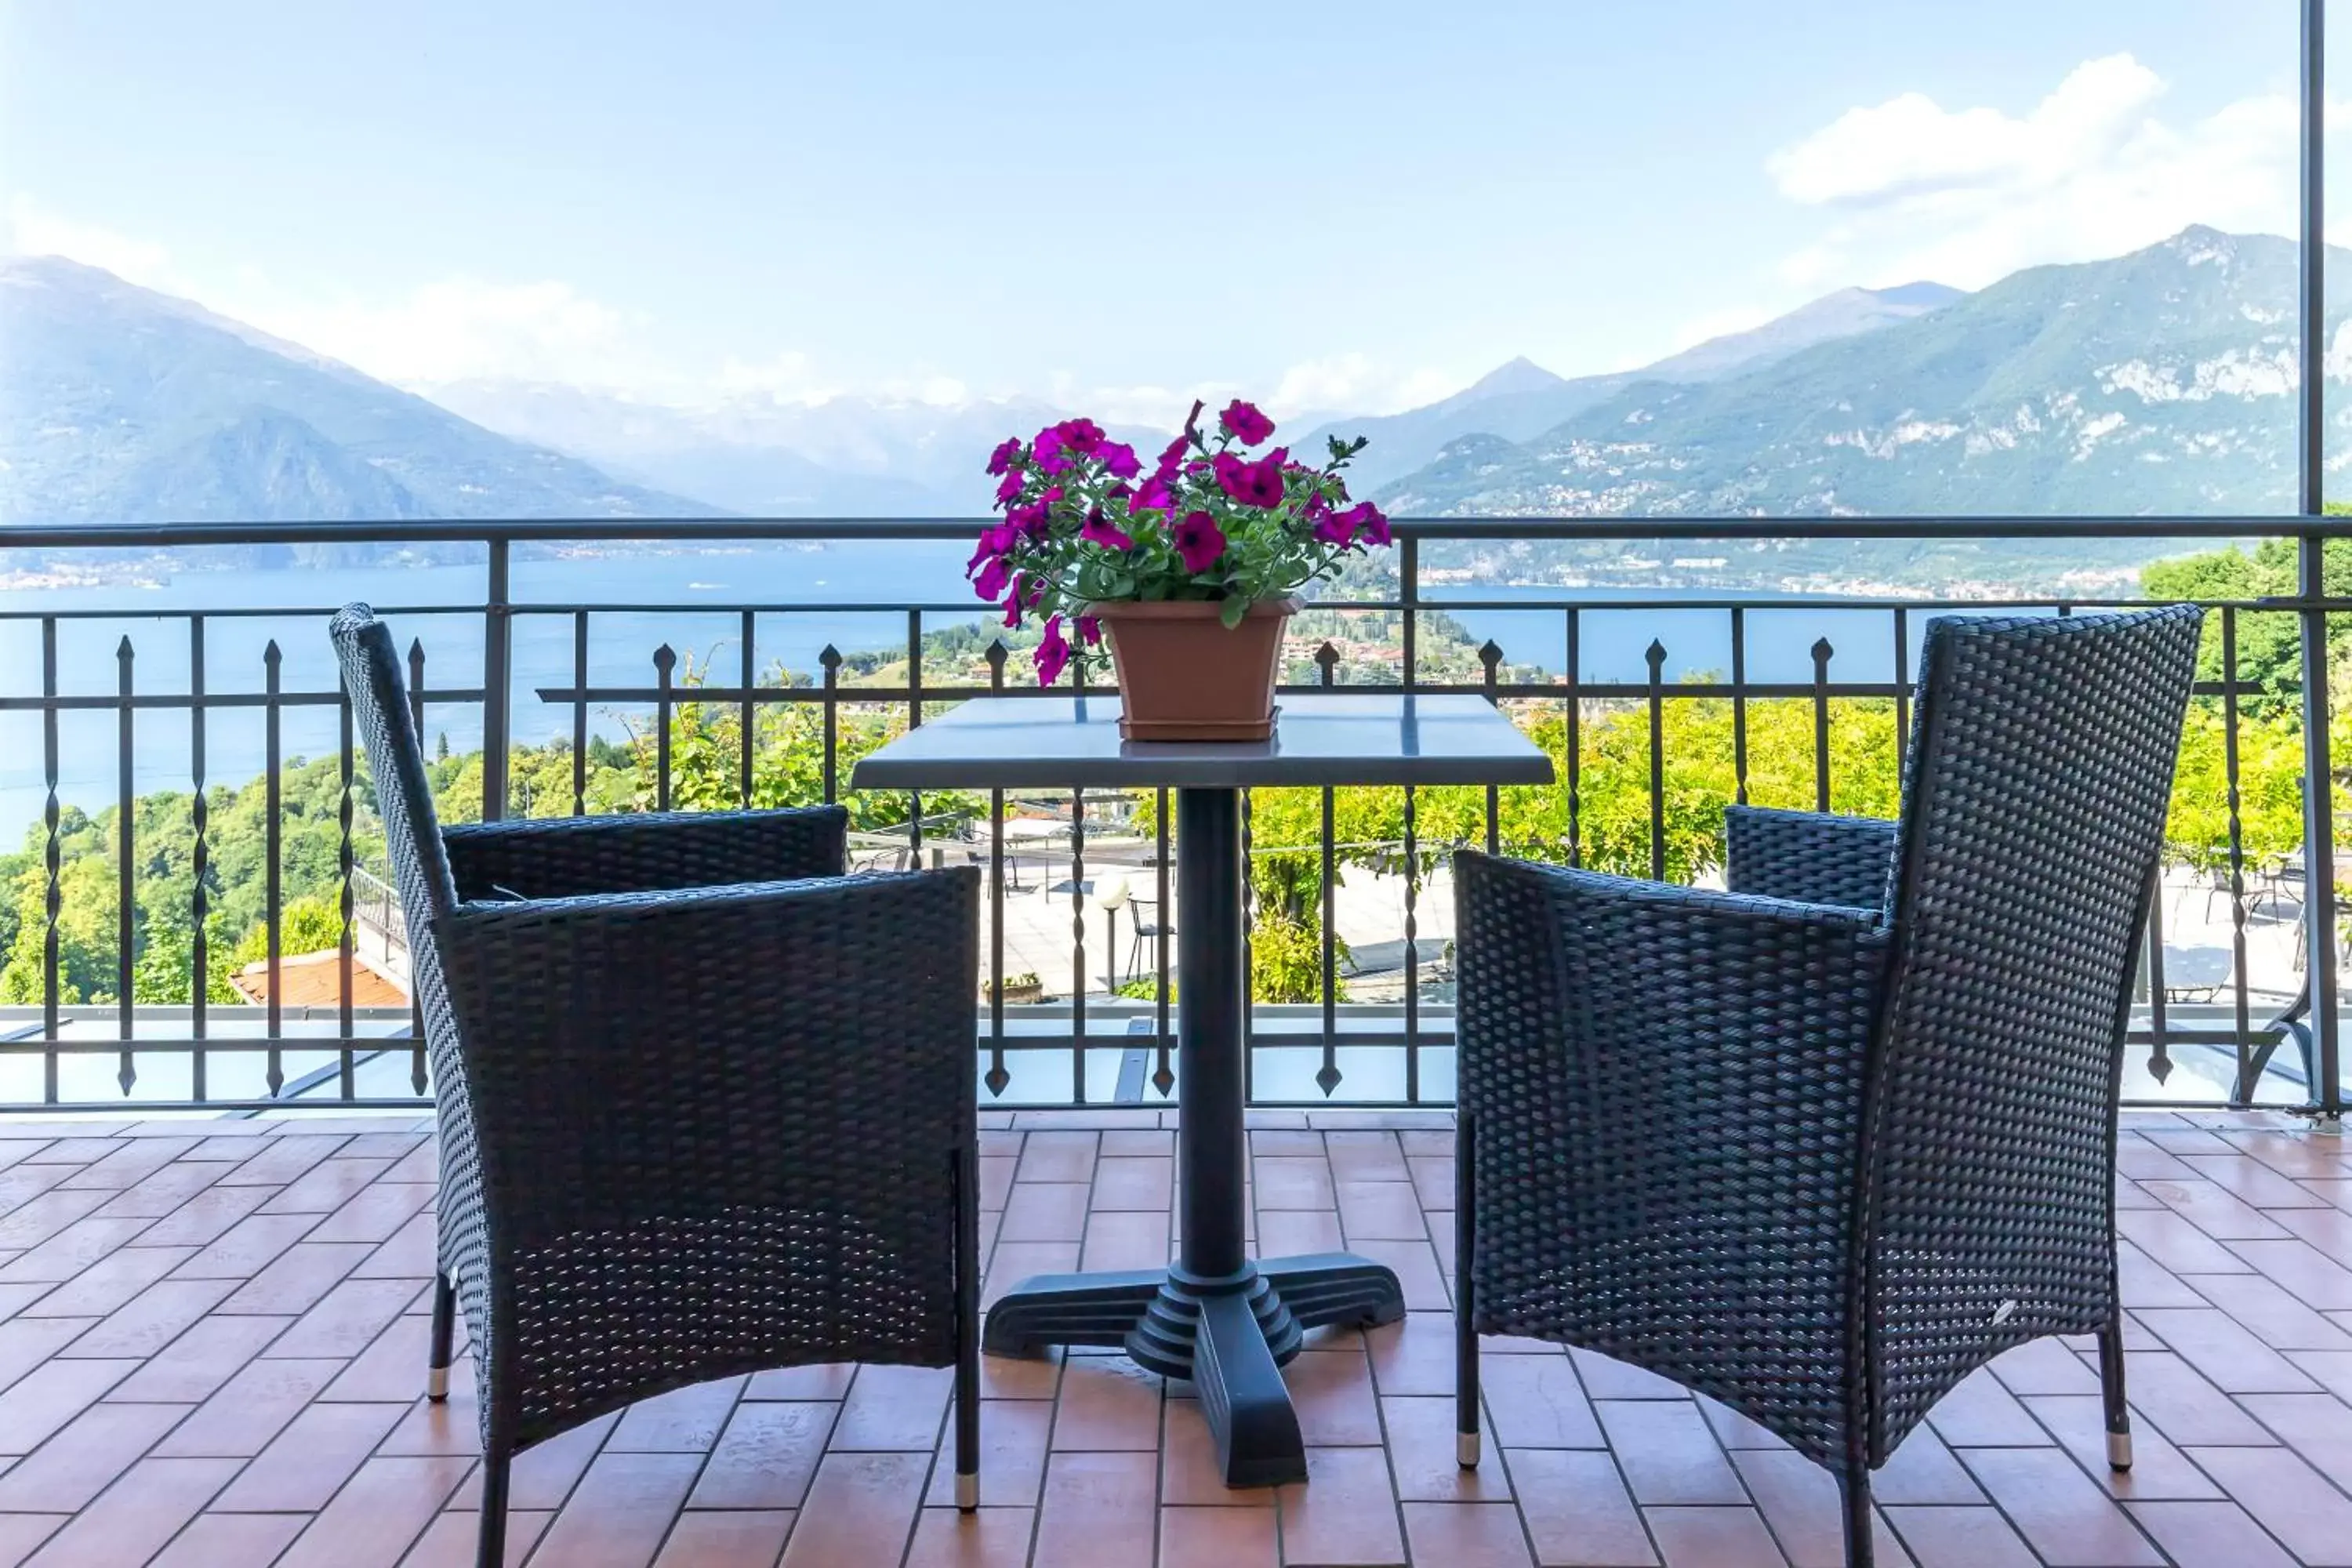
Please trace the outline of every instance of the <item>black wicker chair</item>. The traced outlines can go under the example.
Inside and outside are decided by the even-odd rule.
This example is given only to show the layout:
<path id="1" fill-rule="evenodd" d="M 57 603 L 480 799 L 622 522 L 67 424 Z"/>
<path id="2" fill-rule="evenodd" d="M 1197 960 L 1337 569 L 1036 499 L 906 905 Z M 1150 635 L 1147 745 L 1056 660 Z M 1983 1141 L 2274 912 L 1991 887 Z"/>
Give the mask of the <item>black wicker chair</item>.
<path id="1" fill-rule="evenodd" d="M 2200 612 L 2181 607 L 2059 618 L 1938 619 L 1928 628 L 1900 823 L 1734 808 L 1728 820 L 1728 892 L 1656 885 L 1465 854 L 1459 858 L 1459 1458 L 1477 1462 L 1478 1333 L 1526 1335 L 1587 1348 L 1651 1370 L 1746 1415 L 1839 1477 L 1851 1563 L 1872 1562 L 1869 1477 L 1947 1391 L 2001 1351 L 2047 1334 L 2096 1335 L 2112 1466 L 2131 1464 L 2115 1259 L 2113 1163 L 2125 1030 L 2199 638 Z"/>
<path id="2" fill-rule="evenodd" d="M 955 1366 L 957 1503 L 977 1503 L 978 1306 L 974 1003 L 977 983 L 977 872 L 843 878 L 846 817 L 837 809 L 438 826 L 390 635 L 364 604 L 336 616 L 331 633 L 373 777 L 411 935 L 412 971 L 437 1092 L 442 1180 L 430 1394 L 446 1396 L 457 1303 L 462 1300 L 475 1360 L 484 1462 L 479 1563 L 501 1563 L 509 1460 L 516 1450 L 678 1385 L 765 1369 L 833 1361 Z"/>

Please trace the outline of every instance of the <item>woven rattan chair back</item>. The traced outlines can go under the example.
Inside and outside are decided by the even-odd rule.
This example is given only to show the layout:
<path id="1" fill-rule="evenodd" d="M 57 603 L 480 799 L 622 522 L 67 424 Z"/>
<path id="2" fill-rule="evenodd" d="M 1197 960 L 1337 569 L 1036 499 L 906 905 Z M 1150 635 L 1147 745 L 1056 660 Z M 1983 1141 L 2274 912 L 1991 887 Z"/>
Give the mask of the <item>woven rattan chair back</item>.
<path id="1" fill-rule="evenodd" d="M 2112 1163 L 2126 1020 L 2199 645 L 2200 612 L 2185 605 L 2118 616 L 1937 620 L 1928 627 L 1887 909 L 1895 938 L 1884 1019 L 1870 1067 L 1862 1150 L 1866 1261 L 1860 1279 L 1874 1390 L 1867 1422 L 1871 1462 L 1880 1462 L 1947 1390 L 2000 1350 L 2047 1334 L 2099 1331 L 2114 1313 Z"/>

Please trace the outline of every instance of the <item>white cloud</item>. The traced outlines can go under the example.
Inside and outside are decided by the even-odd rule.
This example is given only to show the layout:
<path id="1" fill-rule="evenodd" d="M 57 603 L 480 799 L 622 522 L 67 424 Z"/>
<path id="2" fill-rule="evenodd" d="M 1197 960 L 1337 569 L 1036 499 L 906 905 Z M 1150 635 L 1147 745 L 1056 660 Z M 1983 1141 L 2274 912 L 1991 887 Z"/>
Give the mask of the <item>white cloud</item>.
<path id="1" fill-rule="evenodd" d="M 9 253 L 24 255 L 55 255 L 107 270 L 131 282 L 151 287 L 167 287 L 173 281 L 168 253 L 161 245 L 134 238 L 100 226 L 79 222 L 48 210 L 28 194 L 12 195 L 7 210 Z"/>
<path id="2" fill-rule="evenodd" d="M 807 354 L 784 351 L 763 362 L 749 363 L 730 358 L 710 381 L 709 390 L 724 397 L 748 397 L 781 404 L 817 404 L 837 395 L 840 390 L 819 379 Z"/>
<path id="3" fill-rule="evenodd" d="M 1255 397 L 1286 423 L 1310 413 L 1381 414 L 1424 405 L 1461 388 L 1465 378 L 1441 370 L 1389 365 L 1362 352 L 1295 363 L 1272 381 L 1183 385 L 1104 384 L 1061 372 L 1039 388 L 982 386 L 935 366 L 921 364 L 851 380 L 831 373 L 803 353 L 784 349 L 764 359 L 730 357 L 710 372 L 685 367 L 664 356 L 651 321 L 625 313 L 561 279 L 515 282 L 454 275 L 391 294 L 328 293 L 288 283 L 251 262 L 230 262 L 216 275 L 195 279 L 174 266 L 165 247 L 55 213 L 21 193 L 6 207 L 9 250 L 63 255 L 176 295 L 387 382 L 426 392 L 471 380 L 558 384 L 623 395 L 636 402 L 686 408 L 742 404 L 811 408 L 846 396 L 952 411 L 993 399 L 1030 397 L 1118 424 L 1174 429 L 1197 396 L 1215 407 L 1234 395 Z"/>
<path id="4" fill-rule="evenodd" d="M 2113 256 L 2153 243 L 2197 222 L 2238 231 L 2293 232 L 2297 153 L 2296 105 L 2284 95 L 2250 96 L 2199 119 L 2168 121 L 2156 112 L 2168 84 L 2128 54 L 2087 60 L 2022 116 L 1985 106 L 1948 109 L 1916 92 L 1853 110 L 1769 159 L 1765 168 L 1789 199 L 1834 216 L 1822 235 L 1782 261 L 1781 275 L 1794 286 L 1895 282 L 1925 278 L 1978 288 L 2027 265 Z"/>
<path id="5" fill-rule="evenodd" d="M 504 284 L 459 276 L 420 286 L 403 298 L 373 300 L 356 298 L 318 302 L 247 286 L 226 292 L 216 306 L 226 313 L 356 366 L 370 374 L 404 385 L 444 383 L 478 377 L 616 386 L 635 383 L 644 368 L 621 313 L 558 279 Z"/>
<path id="6" fill-rule="evenodd" d="M 1299 363 L 1287 368 L 1265 400 L 1271 408 L 1295 412 L 1320 411 L 1366 415 L 1387 414 L 1427 404 L 1463 387 L 1461 377 L 1427 367 L 1410 369 L 1382 364 L 1360 351 Z"/>

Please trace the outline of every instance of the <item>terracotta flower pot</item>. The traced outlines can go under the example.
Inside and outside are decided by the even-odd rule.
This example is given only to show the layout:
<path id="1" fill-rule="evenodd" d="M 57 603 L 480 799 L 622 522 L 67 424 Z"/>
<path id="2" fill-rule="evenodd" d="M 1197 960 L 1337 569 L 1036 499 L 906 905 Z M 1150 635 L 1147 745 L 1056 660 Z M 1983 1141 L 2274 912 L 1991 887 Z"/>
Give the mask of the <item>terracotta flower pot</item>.
<path id="1" fill-rule="evenodd" d="M 1238 625 L 1228 629 L 1221 619 L 1222 604 L 1212 601 L 1114 602 L 1091 606 L 1108 637 L 1122 701 L 1121 734 L 1134 741 L 1239 742 L 1265 740 L 1273 731 L 1283 632 L 1300 601 L 1286 598 L 1254 603 Z"/>

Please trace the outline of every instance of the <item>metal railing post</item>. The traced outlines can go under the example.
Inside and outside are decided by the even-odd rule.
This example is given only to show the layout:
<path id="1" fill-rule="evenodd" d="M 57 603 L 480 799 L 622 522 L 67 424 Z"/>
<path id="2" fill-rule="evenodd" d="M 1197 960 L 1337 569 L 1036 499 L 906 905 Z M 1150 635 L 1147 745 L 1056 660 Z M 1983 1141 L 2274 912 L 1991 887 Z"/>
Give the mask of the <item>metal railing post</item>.
<path id="1" fill-rule="evenodd" d="M 502 821 L 507 810 L 510 737 L 509 694 L 511 670 L 512 634 L 509 541 L 502 537 L 488 542 L 483 666 L 484 695 L 482 795 L 483 821 Z"/>
<path id="2" fill-rule="evenodd" d="M 2314 1108 L 2323 1128 L 2340 1132 L 2343 1112 L 2338 1025 L 2327 626 L 2325 580 L 2326 536 L 2317 521 L 2325 515 L 2326 377 L 2322 374 L 2326 330 L 2324 150 L 2326 124 L 2325 0 L 2305 0 L 2302 17 L 2300 305 L 2300 379 L 2298 410 L 2300 510 L 2312 523 L 2297 542 L 2305 764 L 2305 933 L 2315 1068 Z"/>

